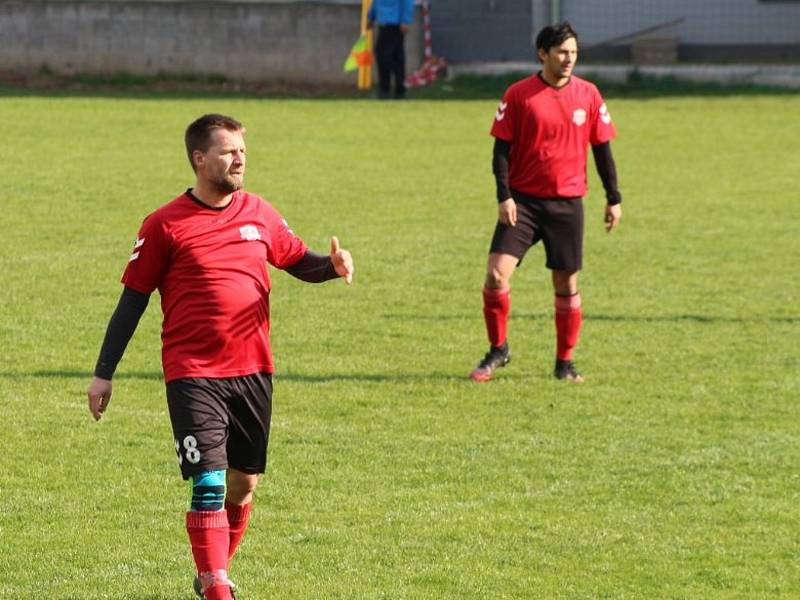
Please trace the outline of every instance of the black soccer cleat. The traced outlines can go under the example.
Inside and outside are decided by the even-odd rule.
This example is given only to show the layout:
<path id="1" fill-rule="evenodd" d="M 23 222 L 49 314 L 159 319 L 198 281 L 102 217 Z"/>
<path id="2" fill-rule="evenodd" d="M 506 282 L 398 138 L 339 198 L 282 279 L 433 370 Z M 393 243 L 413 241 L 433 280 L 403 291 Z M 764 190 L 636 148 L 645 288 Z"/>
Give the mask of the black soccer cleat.
<path id="1" fill-rule="evenodd" d="M 575 383 L 580 383 L 584 381 L 584 377 L 576 369 L 571 360 L 562 360 L 556 359 L 555 367 L 553 375 L 556 379 L 568 381 Z"/>
<path id="2" fill-rule="evenodd" d="M 506 342 L 501 347 L 491 347 L 484 357 L 470 374 L 470 379 L 477 382 L 486 382 L 491 380 L 496 369 L 506 366 L 510 362 L 511 356 Z"/>

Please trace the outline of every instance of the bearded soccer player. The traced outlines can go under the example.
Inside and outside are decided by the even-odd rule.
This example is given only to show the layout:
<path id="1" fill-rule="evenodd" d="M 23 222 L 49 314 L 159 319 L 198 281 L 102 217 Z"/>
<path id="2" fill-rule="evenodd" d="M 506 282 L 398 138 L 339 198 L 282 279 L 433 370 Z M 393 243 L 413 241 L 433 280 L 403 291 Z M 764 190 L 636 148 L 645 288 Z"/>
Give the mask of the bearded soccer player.
<path id="1" fill-rule="evenodd" d="M 497 110 L 491 132 L 494 137 L 493 168 L 497 186 L 498 220 L 491 243 L 483 292 L 483 309 L 490 349 L 469 376 L 473 381 L 491 381 L 497 369 L 509 363 L 511 357 L 507 339 L 507 327 L 510 310 L 510 279 L 529 248 L 541 240 L 544 244 L 547 268 L 551 270 L 555 307 L 556 350 L 554 377 L 577 383 L 584 380 L 572 361 L 582 322 L 581 297 L 578 290 L 578 272 L 582 266 L 583 220 L 582 198 L 587 190 L 586 173 L 587 149 L 591 145 L 595 163 L 606 193 L 605 228 L 609 232 L 618 226 L 621 216 L 621 200 L 610 142 L 615 136 L 615 129 L 603 99 L 594 85 L 573 75 L 578 52 L 577 35 L 568 22 L 543 28 L 537 36 L 536 43 L 541 69 L 537 74 L 511 85 L 505 93 Z"/>
<path id="2" fill-rule="evenodd" d="M 191 480 L 191 504 L 185 522 L 197 570 L 194 585 L 197 596 L 210 600 L 231 599 L 235 590 L 228 577 L 228 566 L 247 528 L 253 495 L 261 473 L 265 472 L 271 416 L 273 362 L 269 342 L 269 296 L 271 287 L 267 263 L 307 282 L 320 282 L 342 276 L 349 284 L 353 276 L 353 260 L 333 236 L 329 256 L 311 252 L 269 202 L 242 190 L 245 162 L 244 126 L 233 118 L 210 113 L 189 124 L 185 136 L 186 150 L 197 180 L 194 186 L 148 216 L 143 222 L 122 279 L 124 286 L 117 308 L 111 317 L 88 393 L 89 411 L 99 421 L 111 400 L 113 375 L 153 291 L 159 290 L 163 314 L 162 355 L 168 406 L 182 477 Z"/>

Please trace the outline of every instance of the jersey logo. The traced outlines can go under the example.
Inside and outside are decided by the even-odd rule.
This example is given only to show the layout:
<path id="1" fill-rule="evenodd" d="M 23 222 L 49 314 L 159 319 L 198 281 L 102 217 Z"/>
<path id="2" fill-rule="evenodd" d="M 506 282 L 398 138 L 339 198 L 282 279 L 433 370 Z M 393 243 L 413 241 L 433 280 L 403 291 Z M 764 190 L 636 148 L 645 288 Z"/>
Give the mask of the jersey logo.
<path id="1" fill-rule="evenodd" d="M 145 237 L 136 239 L 134 245 L 133 250 L 134 250 L 129 259 L 129 263 L 135 260 L 139 257 L 140 253 L 138 250 L 140 248 L 144 245 L 145 241 Z"/>
<path id="2" fill-rule="evenodd" d="M 578 126 L 582 126 L 586 121 L 586 116 L 587 114 L 585 110 L 580 108 L 574 110 L 572 119 L 574 123 Z"/>
<path id="3" fill-rule="evenodd" d="M 252 225 L 246 225 L 239 228 L 240 235 L 242 239 L 246 240 L 251 241 L 261 240 L 261 236 L 256 226 Z"/>
<path id="4" fill-rule="evenodd" d="M 601 105 L 599 110 L 600 116 L 602 122 L 607 125 L 611 123 L 611 116 L 605 103 Z"/>
<path id="5" fill-rule="evenodd" d="M 503 120 L 505 116 L 505 111 L 508 105 L 507 102 L 501 102 L 498 107 L 495 114 L 495 120 L 499 122 Z"/>

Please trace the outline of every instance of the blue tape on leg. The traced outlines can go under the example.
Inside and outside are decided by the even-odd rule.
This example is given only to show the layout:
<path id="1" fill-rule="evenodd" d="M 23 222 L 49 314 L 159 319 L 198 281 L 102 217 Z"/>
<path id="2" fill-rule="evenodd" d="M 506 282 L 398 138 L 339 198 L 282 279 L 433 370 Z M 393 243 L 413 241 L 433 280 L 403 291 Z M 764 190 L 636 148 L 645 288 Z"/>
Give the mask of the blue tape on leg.
<path id="1" fill-rule="evenodd" d="M 225 471 L 219 470 L 217 471 L 209 471 L 197 474 L 192 477 L 192 488 L 191 511 L 219 511 L 223 509 L 225 494 Z"/>

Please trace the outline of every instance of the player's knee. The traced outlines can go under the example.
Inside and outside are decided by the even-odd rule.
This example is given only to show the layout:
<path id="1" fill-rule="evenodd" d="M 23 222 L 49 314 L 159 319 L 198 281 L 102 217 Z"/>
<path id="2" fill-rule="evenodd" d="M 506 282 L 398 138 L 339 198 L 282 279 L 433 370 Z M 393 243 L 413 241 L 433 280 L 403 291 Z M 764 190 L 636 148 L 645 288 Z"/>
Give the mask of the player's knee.
<path id="1" fill-rule="evenodd" d="M 227 499 L 233 503 L 238 504 L 249 501 L 250 496 L 256 489 L 259 479 L 259 475 L 245 473 L 233 470 L 228 470 L 228 480 Z"/>
<path id="2" fill-rule="evenodd" d="M 562 296 L 573 295 L 578 293 L 577 271 L 561 271 L 553 270 L 553 285 L 555 293 Z"/>
<path id="3" fill-rule="evenodd" d="M 485 281 L 485 287 L 489 289 L 503 289 L 508 287 L 510 278 L 506 276 L 497 268 L 490 268 L 487 273 Z"/>
<path id="4" fill-rule="evenodd" d="M 225 471 L 219 470 L 217 471 L 208 471 L 197 474 L 192 477 L 192 488 L 191 511 L 221 511 L 224 505 L 225 495 Z"/>

